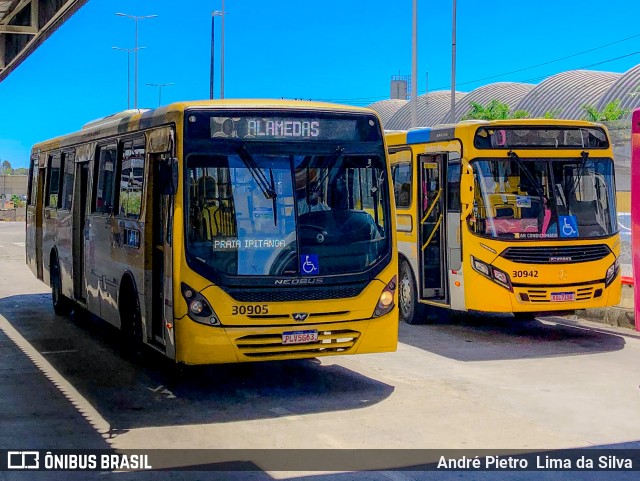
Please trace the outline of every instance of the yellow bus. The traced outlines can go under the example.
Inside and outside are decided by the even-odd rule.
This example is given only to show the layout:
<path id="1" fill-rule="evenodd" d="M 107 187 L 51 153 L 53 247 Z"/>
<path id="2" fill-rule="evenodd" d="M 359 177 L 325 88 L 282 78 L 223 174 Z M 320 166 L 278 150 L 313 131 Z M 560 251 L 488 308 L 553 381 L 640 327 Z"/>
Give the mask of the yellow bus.
<path id="1" fill-rule="evenodd" d="M 612 147 L 605 127 L 583 121 L 528 119 L 497 121 L 469 121 L 456 124 L 386 133 L 396 202 L 399 261 L 399 296 L 400 318 L 409 323 L 428 321 L 444 309 L 493 313 L 513 313 L 517 319 L 531 319 L 538 315 L 614 305 L 620 301 L 619 263 L 620 244 L 616 216 L 616 203 Z"/>
<path id="2" fill-rule="evenodd" d="M 389 165 L 379 118 L 370 110 L 339 105 L 296 101 L 221 100 L 176 103 L 153 110 L 127 111 L 87 124 L 78 132 L 34 145 L 31 156 L 26 235 L 27 263 L 35 275 L 51 287 L 54 312 L 64 314 L 79 306 L 122 330 L 127 339 L 153 347 L 181 364 L 204 364 L 305 358 L 332 355 L 395 351 L 397 344 L 397 257 Z"/>

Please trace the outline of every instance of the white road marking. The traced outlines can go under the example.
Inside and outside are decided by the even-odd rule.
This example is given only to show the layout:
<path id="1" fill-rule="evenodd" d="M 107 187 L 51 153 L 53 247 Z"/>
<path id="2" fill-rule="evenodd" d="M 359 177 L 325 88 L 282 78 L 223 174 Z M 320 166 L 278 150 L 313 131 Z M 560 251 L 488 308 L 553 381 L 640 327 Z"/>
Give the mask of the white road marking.
<path id="1" fill-rule="evenodd" d="M 26 246 L 25 245 L 25 243 L 23 242 L 16 242 L 12 244 L 22 247 Z"/>
<path id="2" fill-rule="evenodd" d="M 76 350 L 59 350 L 57 351 L 42 351 L 39 353 L 44 355 L 47 354 L 71 353 L 79 352 Z"/>

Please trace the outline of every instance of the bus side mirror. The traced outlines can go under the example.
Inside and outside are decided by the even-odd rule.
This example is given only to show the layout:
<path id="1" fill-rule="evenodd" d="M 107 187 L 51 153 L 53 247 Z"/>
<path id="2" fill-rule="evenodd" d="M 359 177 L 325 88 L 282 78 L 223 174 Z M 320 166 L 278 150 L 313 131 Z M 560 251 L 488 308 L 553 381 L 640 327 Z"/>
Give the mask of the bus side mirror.
<path id="1" fill-rule="evenodd" d="M 474 180 L 473 169 L 468 165 L 461 171 L 460 190 L 461 214 L 461 220 L 466 219 L 473 209 L 474 195 Z"/>
<path id="2" fill-rule="evenodd" d="M 174 157 L 162 159 L 159 164 L 159 180 L 160 190 L 162 195 L 174 195 L 177 193 L 178 183 L 178 159 Z"/>

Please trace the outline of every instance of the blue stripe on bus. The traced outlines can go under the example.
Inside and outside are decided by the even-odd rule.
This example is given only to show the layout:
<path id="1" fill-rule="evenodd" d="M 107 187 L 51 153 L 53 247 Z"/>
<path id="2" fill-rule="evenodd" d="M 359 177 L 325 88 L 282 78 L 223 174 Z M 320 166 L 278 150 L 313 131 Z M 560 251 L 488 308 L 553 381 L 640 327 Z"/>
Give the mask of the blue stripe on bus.
<path id="1" fill-rule="evenodd" d="M 411 130 L 407 132 L 407 144 L 424 143 L 429 142 L 431 129 L 429 128 L 422 128 L 424 129 Z"/>

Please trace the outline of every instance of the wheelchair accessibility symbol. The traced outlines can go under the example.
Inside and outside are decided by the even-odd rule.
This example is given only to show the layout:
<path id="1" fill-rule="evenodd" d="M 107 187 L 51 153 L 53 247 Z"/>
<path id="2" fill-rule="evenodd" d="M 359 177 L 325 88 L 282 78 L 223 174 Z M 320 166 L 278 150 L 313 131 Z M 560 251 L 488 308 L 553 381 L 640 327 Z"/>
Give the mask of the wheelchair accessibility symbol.
<path id="1" fill-rule="evenodd" d="M 575 216 L 559 216 L 559 225 L 560 223 L 559 233 L 561 237 L 578 237 L 579 234 L 578 231 L 577 221 Z"/>
<path id="2" fill-rule="evenodd" d="M 319 275 L 319 262 L 318 255 L 312 254 L 307 255 L 302 255 L 300 259 L 300 271 L 301 275 Z"/>

